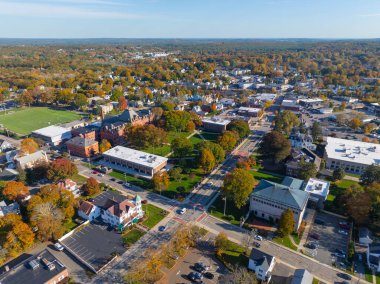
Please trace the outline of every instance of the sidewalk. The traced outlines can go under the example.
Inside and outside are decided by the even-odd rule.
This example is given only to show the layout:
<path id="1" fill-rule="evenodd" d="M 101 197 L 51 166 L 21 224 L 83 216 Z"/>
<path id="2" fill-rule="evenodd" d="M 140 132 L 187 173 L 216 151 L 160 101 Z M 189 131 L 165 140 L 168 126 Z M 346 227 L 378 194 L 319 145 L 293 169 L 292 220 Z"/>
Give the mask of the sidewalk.
<path id="1" fill-rule="evenodd" d="M 298 247 L 298 251 L 300 251 L 306 242 L 311 228 L 311 225 L 314 221 L 316 211 L 312 209 L 306 209 L 307 215 L 305 219 L 306 225 L 303 233 L 299 244 Z"/>

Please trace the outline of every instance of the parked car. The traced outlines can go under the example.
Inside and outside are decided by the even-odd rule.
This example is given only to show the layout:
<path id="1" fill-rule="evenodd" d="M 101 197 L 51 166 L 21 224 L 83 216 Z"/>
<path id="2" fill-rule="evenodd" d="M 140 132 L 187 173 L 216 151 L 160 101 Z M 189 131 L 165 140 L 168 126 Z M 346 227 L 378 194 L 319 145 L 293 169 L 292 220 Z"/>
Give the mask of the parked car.
<path id="1" fill-rule="evenodd" d="M 98 173 L 99 178 L 100 177 L 103 177 L 105 175 L 102 173 Z"/>
<path id="2" fill-rule="evenodd" d="M 202 274 L 201 274 L 197 272 L 190 272 L 187 277 L 188 277 L 189 280 L 193 281 L 202 280 L 203 278 Z"/>
<path id="3" fill-rule="evenodd" d="M 345 273 L 337 273 L 337 276 L 346 280 L 350 280 L 353 278 L 351 276 Z"/>
<path id="4" fill-rule="evenodd" d="M 63 251 L 64 249 L 64 248 L 61 244 L 57 242 L 57 243 L 54 244 L 54 247 L 59 251 Z"/>
<path id="5" fill-rule="evenodd" d="M 98 174 L 98 172 L 96 171 L 92 171 L 92 174 Z"/>
<path id="6" fill-rule="evenodd" d="M 306 248 L 313 249 L 313 250 L 317 248 L 317 246 L 313 243 L 306 243 L 305 246 Z"/>
<path id="7" fill-rule="evenodd" d="M 317 234 L 315 233 L 311 233 L 313 234 L 310 234 L 310 237 L 314 239 L 319 240 L 320 238 L 321 237 Z"/>
<path id="8" fill-rule="evenodd" d="M 186 213 L 187 209 L 185 207 L 179 210 L 179 214 L 182 215 Z"/>
<path id="9" fill-rule="evenodd" d="M 214 278 L 214 274 L 210 272 L 206 272 L 205 274 L 204 272 L 204 277 L 208 278 L 209 279 L 213 279 Z"/>
<path id="10" fill-rule="evenodd" d="M 256 235 L 255 238 L 255 240 L 262 241 L 263 239 L 263 237 L 259 235 Z"/>
<path id="11" fill-rule="evenodd" d="M 130 183 L 126 182 L 122 185 L 125 187 L 129 187 L 130 185 Z"/>
<path id="12" fill-rule="evenodd" d="M 167 226 L 160 226 L 159 229 L 159 231 L 163 232 L 164 231 L 167 229 Z"/>
<path id="13" fill-rule="evenodd" d="M 199 262 L 200 263 L 196 263 L 194 266 L 194 269 L 199 272 L 202 273 L 208 270 L 209 270 L 209 266 L 207 266 L 203 263 Z"/>
<path id="14" fill-rule="evenodd" d="M 254 242 L 254 246 L 257 248 L 259 248 L 261 246 L 260 243 L 256 242 Z"/>
<path id="15" fill-rule="evenodd" d="M 319 219 L 315 219 L 314 222 L 315 223 L 319 225 L 324 225 L 325 223 L 325 221 Z"/>
<path id="16" fill-rule="evenodd" d="M 343 235 L 346 235 L 347 237 L 348 233 L 348 232 L 344 230 L 340 230 L 337 232 Z"/>

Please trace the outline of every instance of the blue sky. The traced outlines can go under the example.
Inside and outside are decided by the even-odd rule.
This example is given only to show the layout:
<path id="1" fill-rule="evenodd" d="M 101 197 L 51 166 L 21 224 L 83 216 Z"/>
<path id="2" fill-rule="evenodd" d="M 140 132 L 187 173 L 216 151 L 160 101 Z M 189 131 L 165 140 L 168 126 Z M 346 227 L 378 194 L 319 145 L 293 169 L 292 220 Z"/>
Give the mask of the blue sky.
<path id="1" fill-rule="evenodd" d="M 101 37 L 116 38 L 273 38 L 380 38 L 380 0 L 0 0 L 0 37 L 17 38 L 23 37 L 30 38 L 97 38 Z"/>

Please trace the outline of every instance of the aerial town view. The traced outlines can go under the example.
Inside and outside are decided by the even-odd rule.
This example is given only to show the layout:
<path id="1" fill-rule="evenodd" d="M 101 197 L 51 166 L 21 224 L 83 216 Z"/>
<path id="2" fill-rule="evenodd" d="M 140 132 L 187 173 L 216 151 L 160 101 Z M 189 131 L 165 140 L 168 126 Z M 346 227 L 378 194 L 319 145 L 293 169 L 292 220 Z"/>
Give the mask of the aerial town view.
<path id="1" fill-rule="evenodd" d="M 190 0 L 0 0 L 0 284 L 122 283 L 129 284 L 257 284 L 380 283 L 380 0 L 374 0 Z"/>

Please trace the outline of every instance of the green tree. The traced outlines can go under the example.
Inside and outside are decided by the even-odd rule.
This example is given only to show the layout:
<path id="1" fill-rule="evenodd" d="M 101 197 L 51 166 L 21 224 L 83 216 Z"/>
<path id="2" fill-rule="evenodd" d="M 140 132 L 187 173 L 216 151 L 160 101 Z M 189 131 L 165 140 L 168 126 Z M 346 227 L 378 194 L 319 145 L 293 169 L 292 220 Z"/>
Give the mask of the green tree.
<path id="1" fill-rule="evenodd" d="M 380 183 L 380 166 L 374 165 L 369 165 L 361 176 L 360 179 L 363 185 L 367 186 L 375 182 L 378 183 Z"/>
<path id="2" fill-rule="evenodd" d="M 178 167 L 173 167 L 175 168 L 172 168 L 169 172 L 170 177 L 177 182 L 179 182 L 180 181 L 182 177 L 181 172 L 182 174 L 182 168 Z"/>
<path id="3" fill-rule="evenodd" d="M 173 152 L 174 156 L 179 157 L 184 157 L 188 155 L 190 155 L 193 150 L 193 145 L 190 141 L 190 140 L 184 137 L 180 136 L 172 140 L 171 144 L 171 148 Z"/>
<path id="4" fill-rule="evenodd" d="M 281 215 L 279 222 L 278 232 L 280 236 L 286 236 L 291 234 L 294 230 L 295 226 L 294 215 L 292 210 L 288 209 L 286 209 Z"/>
<path id="5" fill-rule="evenodd" d="M 75 108 L 76 106 L 79 110 L 80 109 L 84 107 L 87 106 L 88 103 L 87 98 L 84 94 L 78 94 L 75 97 L 74 102 Z"/>
<path id="6" fill-rule="evenodd" d="M 305 181 L 310 179 L 311 178 L 315 177 L 317 173 L 317 169 L 316 165 L 312 162 L 305 162 L 304 158 L 303 160 L 302 158 L 298 165 L 300 169 L 300 170 L 297 175 L 299 179 L 305 180 Z"/>
<path id="7" fill-rule="evenodd" d="M 276 131 L 271 131 L 273 132 L 268 133 L 264 136 L 263 140 L 260 146 L 260 149 L 261 153 L 272 159 L 275 163 L 280 163 L 278 162 L 282 161 L 290 155 L 291 151 L 291 145 L 288 139 L 280 132 Z"/>
<path id="8" fill-rule="evenodd" d="M 283 133 L 287 135 L 289 135 L 292 129 L 300 124 L 300 122 L 296 114 L 293 112 L 286 110 L 277 114 L 274 121 L 275 121 L 275 130 Z"/>
<path id="9" fill-rule="evenodd" d="M 251 193 L 255 184 L 255 180 L 249 171 L 244 169 L 239 168 L 235 168 L 232 172 L 229 173 L 225 176 L 223 185 L 221 189 L 223 195 L 233 200 L 237 208 L 240 208 L 245 205 L 248 200 Z"/>
<path id="10" fill-rule="evenodd" d="M 344 178 L 345 174 L 345 172 L 343 168 L 338 168 L 334 170 L 333 173 L 332 177 L 333 181 L 342 180 Z"/>
<path id="11" fill-rule="evenodd" d="M 203 148 L 200 153 L 199 166 L 203 169 L 205 173 L 211 172 L 215 166 L 215 158 L 213 154 L 209 149 L 205 148 Z"/>
<path id="12" fill-rule="evenodd" d="M 225 160 L 225 152 L 224 150 L 219 144 L 211 142 L 212 141 L 202 141 L 196 145 L 196 150 L 197 148 L 200 152 L 198 153 L 201 153 L 201 150 L 204 148 L 208 149 L 213 153 L 215 160 L 216 164 L 218 164 Z"/>
<path id="13" fill-rule="evenodd" d="M 244 120 L 242 120 L 238 119 L 240 120 L 235 120 L 230 123 L 227 127 L 228 130 L 238 133 L 240 138 L 244 138 L 248 136 L 250 134 L 250 130 L 248 122 Z"/>
<path id="14" fill-rule="evenodd" d="M 317 141 L 321 139 L 322 135 L 322 129 L 319 122 L 315 121 L 312 126 L 311 130 L 311 134 L 314 141 Z"/>

